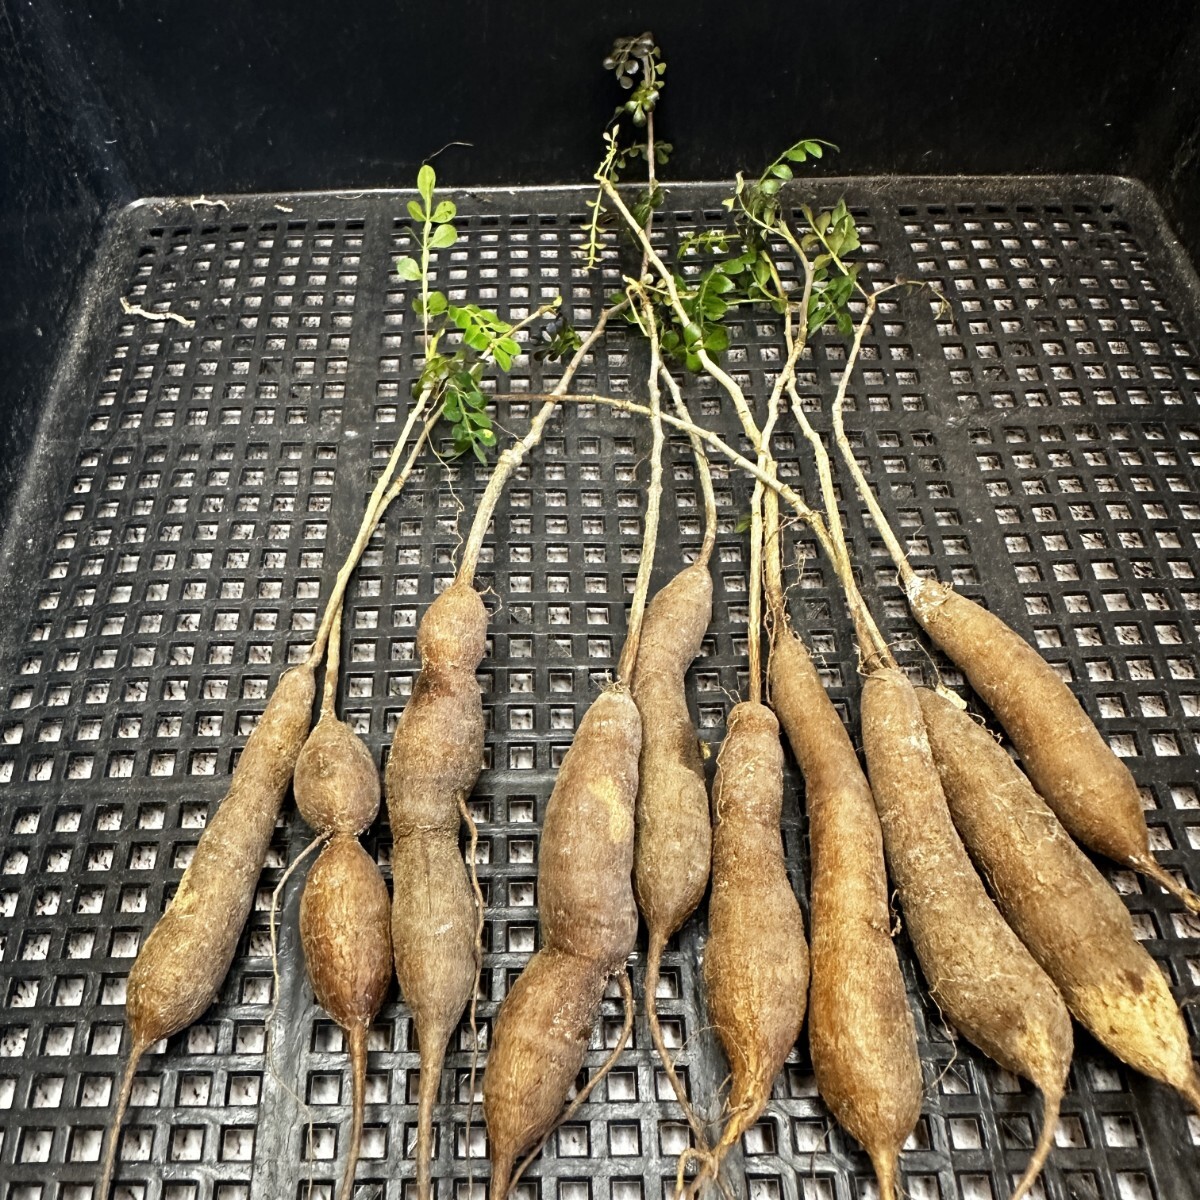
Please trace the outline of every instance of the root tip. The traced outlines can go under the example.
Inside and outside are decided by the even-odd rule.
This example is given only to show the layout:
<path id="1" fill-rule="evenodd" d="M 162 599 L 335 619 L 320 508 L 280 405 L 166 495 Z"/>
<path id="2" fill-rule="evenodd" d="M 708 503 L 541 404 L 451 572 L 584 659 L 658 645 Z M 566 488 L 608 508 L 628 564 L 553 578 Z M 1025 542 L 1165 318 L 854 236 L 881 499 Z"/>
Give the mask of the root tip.
<path id="1" fill-rule="evenodd" d="M 879 1200 L 896 1200 L 897 1153 L 892 1147 L 886 1149 L 869 1152 L 878 1187 Z"/>
<path id="2" fill-rule="evenodd" d="M 1174 875 L 1157 861 L 1152 854 L 1147 853 L 1134 861 L 1133 865 L 1146 876 L 1158 884 L 1170 894 L 1180 900 L 1191 913 L 1200 915 L 1200 896 L 1176 879 Z"/>
<path id="3" fill-rule="evenodd" d="M 1061 1087 L 1054 1092 L 1043 1089 L 1043 1103 L 1044 1107 L 1041 1131 L 1024 1173 L 1009 1200 L 1020 1200 L 1027 1195 L 1041 1173 L 1053 1147 L 1059 1112 L 1063 1093 Z"/>

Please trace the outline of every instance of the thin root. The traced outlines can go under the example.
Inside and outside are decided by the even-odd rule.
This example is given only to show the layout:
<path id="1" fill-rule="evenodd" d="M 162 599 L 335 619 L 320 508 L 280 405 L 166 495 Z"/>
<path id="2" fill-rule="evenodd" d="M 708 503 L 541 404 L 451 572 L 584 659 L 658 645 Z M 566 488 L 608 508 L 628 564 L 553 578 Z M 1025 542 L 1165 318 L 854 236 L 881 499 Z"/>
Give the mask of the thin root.
<path id="1" fill-rule="evenodd" d="M 197 322 L 169 310 L 157 311 L 149 310 L 141 306 L 130 303 L 127 298 L 121 297 L 120 302 L 122 310 L 126 315 L 139 316 L 149 320 L 158 322 L 173 321 L 187 328 L 193 328 Z"/>
<path id="2" fill-rule="evenodd" d="M 478 830 L 469 810 L 465 796 L 460 794 L 458 799 L 460 815 L 468 830 L 469 836 L 467 863 L 475 900 L 477 916 L 475 935 L 476 975 L 469 1008 L 469 1021 L 471 1033 L 472 1049 L 469 1082 L 469 1097 L 465 1131 L 465 1143 L 468 1166 L 468 1197 L 473 1196 L 473 1166 L 471 1162 L 471 1136 L 474 1114 L 476 1083 L 479 1053 L 477 1018 L 477 1004 L 483 957 L 482 937 L 485 919 L 485 903 L 476 868 L 476 854 L 478 843 Z"/>

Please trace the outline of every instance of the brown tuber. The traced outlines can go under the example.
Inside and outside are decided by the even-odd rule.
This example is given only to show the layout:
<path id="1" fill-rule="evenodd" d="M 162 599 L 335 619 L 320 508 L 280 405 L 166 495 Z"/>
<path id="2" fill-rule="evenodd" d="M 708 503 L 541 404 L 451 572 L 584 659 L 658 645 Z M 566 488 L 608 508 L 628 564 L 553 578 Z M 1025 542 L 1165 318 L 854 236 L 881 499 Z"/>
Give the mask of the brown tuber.
<path id="1" fill-rule="evenodd" d="M 482 700 L 475 672 L 486 649 L 487 611 L 470 582 L 455 582 L 432 603 L 422 619 L 416 639 L 422 667 L 396 729 L 385 777 L 388 811 L 393 840 L 392 947 L 402 995 L 412 1012 L 421 1058 L 418 1104 L 417 1179 L 420 1200 L 431 1196 L 432 1117 L 447 1045 L 474 991 L 479 965 L 476 900 L 459 845 L 460 806 L 472 789 L 482 767 L 484 735 Z"/>
<path id="2" fill-rule="evenodd" d="M 923 1084 L 915 1028 L 893 939 L 882 834 L 873 796 L 848 735 L 800 638 L 782 622 L 776 623 L 769 663 L 771 701 L 803 773 L 811 850 L 810 899 L 811 974 L 808 1017 L 810 1050 L 819 1092 L 840 1124 L 867 1150 L 878 1180 L 880 1200 L 894 1200 L 898 1154 L 920 1118 Z"/>
<path id="3" fill-rule="evenodd" d="M 600 694 L 584 716 L 560 770 L 545 812 L 539 854 L 539 909 L 543 947 L 528 963 L 498 1012 L 483 1085 L 485 1114 L 490 1142 L 493 1200 L 506 1197 L 517 1159 L 550 1132 L 581 1066 L 607 979 L 621 971 L 636 942 L 637 916 L 631 884 L 634 842 L 634 810 L 642 729 L 638 711 L 627 689 L 618 683 Z"/>
<path id="4" fill-rule="evenodd" d="M 114 1172 L 121 1125 L 141 1057 L 151 1045 L 182 1030 L 196 1020 L 215 999 L 228 971 L 254 899 L 256 887 L 293 769 L 311 724 L 315 682 L 312 666 L 305 663 L 289 669 L 281 677 L 234 770 L 228 790 L 202 834 L 173 899 L 139 951 L 128 977 L 125 1014 L 131 1043 L 96 1198 L 106 1200 Z"/>
<path id="5" fill-rule="evenodd" d="M 898 891 L 905 922 L 933 1000 L 955 1027 L 1001 1066 L 1032 1081 L 1044 1096 L 1043 1127 L 1026 1169 L 1012 1197 L 1016 1200 L 1029 1190 L 1050 1151 L 1073 1048 L 1070 1016 L 1056 987 L 1006 923 L 987 894 L 952 823 L 913 686 L 901 671 L 893 667 L 875 670 L 864 682 L 862 697 L 863 740 L 872 790 L 877 804 L 889 870 Z"/>
<path id="6" fill-rule="evenodd" d="M 719 756 L 713 795 L 714 831 L 708 942 L 702 967 L 713 1023 L 729 1063 L 731 1078 L 726 1125 L 711 1157 L 691 1186 L 694 1192 L 706 1176 L 717 1177 L 722 1157 L 756 1121 L 768 1101 L 773 1083 L 802 1028 L 807 1000 L 809 960 L 800 908 L 787 873 L 780 828 L 783 788 L 783 757 L 778 722 L 769 709 L 755 702 L 741 702 L 729 714 L 726 737 Z"/>
<path id="7" fill-rule="evenodd" d="M 1200 1111 L 1200 1081 L 1192 1057 L 1187 1028 L 1161 969 L 1135 938 L 1131 918 L 1123 902 L 1073 841 L 1002 747 L 972 718 L 929 689 L 916 689 L 939 774 L 954 821 L 970 853 L 983 872 L 1008 923 L 1059 988 L 1074 1016 L 1113 1054 L 1136 1069 L 1177 1090 Z"/>
<path id="8" fill-rule="evenodd" d="M 1137 787 L 1129 768 L 1115 755 L 1066 684 L 1036 650 L 994 614 L 943 584 L 914 576 L 905 584 L 911 609 L 931 639 L 956 663 L 1004 728 L 1018 752 L 1031 782 L 1071 834 L 1088 848 L 1140 871 L 1183 900 L 1191 911 L 1200 913 L 1200 897 L 1174 879 L 1153 857 Z"/>
<path id="9" fill-rule="evenodd" d="M 388 924 L 389 900 L 386 885 L 376 864 L 353 835 L 336 832 L 307 875 L 300 908 L 300 934 L 309 976 L 318 1002 L 347 1034 L 352 1081 L 352 1117 L 349 1146 L 339 1198 L 347 1200 L 353 1195 L 355 1170 L 361 1145 L 364 1114 L 368 1031 L 382 1004 L 391 980 L 391 951 Z"/>
<path id="10" fill-rule="evenodd" d="M 707 1149 L 704 1132 L 693 1111 L 663 1039 L 657 1013 L 656 995 L 663 949 L 699 904 L 708 882 L 712 840 L 708 797 L 700 748 L 686 700 L 684 681 L 688 667 L 699 652 L 712 614 L 712 580 L 706 561 L 687 567 L 658 592 L 647 608 L 632 686 L 633 697 L 643 721 L 637 800 L 633 887 L 648 932 L 644 995 L 651 1035 L 672 1086 L 697 1139 Z"/>

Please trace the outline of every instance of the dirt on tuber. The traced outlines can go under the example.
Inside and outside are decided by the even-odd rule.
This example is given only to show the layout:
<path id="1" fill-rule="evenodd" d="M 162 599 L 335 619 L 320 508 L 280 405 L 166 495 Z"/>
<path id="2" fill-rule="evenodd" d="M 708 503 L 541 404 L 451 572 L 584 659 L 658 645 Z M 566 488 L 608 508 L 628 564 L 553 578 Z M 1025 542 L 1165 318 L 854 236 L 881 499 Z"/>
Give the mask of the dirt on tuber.
<path id="1" fill-rule="evenodd" d="M 783 757 L 778 720 L 765 705 L 748 701 L 737 704 L 729 714 L 726 737 L 719 756 L 713 794 L 714 832 L 708 942 L 705 951 L 703 971 L 711 1017 L 731 1069 L 726 1123 L 712 1156 L 692 1183 L 693 1193 L 705 1177 L 717 1178 L 722 1157 L 756 1121 L 767 1104 L 772 1087 L 803 1026 L 808 989 L 809 959 L 801 912 L 786 869 L 780 825 L 783 793 Z"/>
<path id="2" fill-rule="evenodd" d="M 708 795 L 699 743 L 686 700 L 683 680 L 699 650 L 712 616 L 712 579 L 706 562 L 686 567 L 655 595 L 646 612 L 631 692 L 643 720 L 637 801 L 633 884 L 638 907 L 646 923 L 648 934 L 644 995 L 652 1039 L 698 1142 L 707 1142 L 669 1055 L 658 1020 L 656 994 L 664 947 L 698 906 L 708 882 L 712 839 Z"/>
<path id="3" fill-rule="evenodd" d="M 617 683 L 600 694 L 585 714 L 562 764 L 545 812 L 539 851 L 539 913 L 543 943 L 505 999 L 496 1019 L 483 1088 L 492 1163 L 492 1197 L 501 1200 L 507 1195 L 517 1160 L 549 1132 L 560 1116 L 566 1095 L 579 1072 L 607 981 L 621 971 L 636 942 L 637 914 L 631 883 L 634 849 L 634 812 L 643 724 L 627 687 Z"/>

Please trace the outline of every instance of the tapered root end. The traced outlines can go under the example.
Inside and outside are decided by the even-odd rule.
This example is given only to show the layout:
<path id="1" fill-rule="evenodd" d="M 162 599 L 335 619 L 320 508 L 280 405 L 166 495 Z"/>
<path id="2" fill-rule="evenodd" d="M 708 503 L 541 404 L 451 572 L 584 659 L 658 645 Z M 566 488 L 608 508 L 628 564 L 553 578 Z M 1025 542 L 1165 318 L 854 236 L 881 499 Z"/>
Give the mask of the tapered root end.
<path id="1" fill-rule="evenodd" d="M 1043 1091 L 1044 1104 L 1043 1121 L 1039 1138 L 1030 1158 L 1025 1172 L 1011 1196 L 1011 1200 L 1018 1200 L 1027 1195 L 1043 1168 L 1054 1145 L 1054 1139 L 1062 1097 L 1062 1088 L 1053 1092 Z"/>
<path id="2" fill-rule="evenodd" d="M 890 1148 L 869 1153 L 878 1186 L 879 1200 L 896 1200 L 897 1154 L 895 1150 Z"/>
<path id="3" fill-rule="evenodd" d="M 1140 872 L 1158 884 L 1182 902 L 1191 913 L 1200 914 L 1200 896 L 1178 882 L 1174 876 L 1157 862 L 1150 854 L 1131 859 L 1131 864 Z"/>
<path id="4" fill-rule="evenodd" d="M 129 1104 L 137 1068 L 144 1053 L 150 1043 L 136 1043 L 131 1048 L 130 1055 L 121 1083 L 116 1106 L 110 1128 L 108 1145 L 104 1156 L 99 1185 L 94 1195 L 96 1200 L 108 1200 L 114 1176 L 123 1120 Z"/>
<path id="5" fill-rule="evenodd" d="M 493 1150 L 492 1161 L 492 1172 L 489 1193 L 489 1200 L 504 1200 L 510 1190 L 513 1170 L 515 1163 L 514 1156 L 510 1153 L 499 1153 Z"/>
<path id="6" fill-rule="evenodd" d="M 644 991 L 645 1008 L 652 1041 L 676 1097 L 696 1141 L 696 1147 L 706 1155 L 709 1151 L 709 1139 L 707 1131 L 689 1100 L 676 1070 L 663 1036 L 658 1014 L 656 994 L 665 939 L 657 932 L 651 935 L 646 964 Z"/>
<path id="7" fill-rule="evenodd" d="M 418 1101 L 418 1115 L 417 1162 L 416 1175 L 418 1200 L 432 1200 L 431 1160 L 433 1145 L 432 1119 L 444 1063 L 449 1033 L 428 1034 L 423 1041 L 418 1028 L 418 1041 L 421 1048 L 421 1060 Z"/>
<path id="8" fill-rule="evenodd" d="M 340 1200 L 352 1200 L 357 1163 L 360 1155 L 364 1120 L 367 1055 L 367 1026 L 359 1023 L 349 1031 L 349 1052 L 352 1080 L 352 1118 L 349 1145 L 342 1183 L 338 1195 Z"/>

